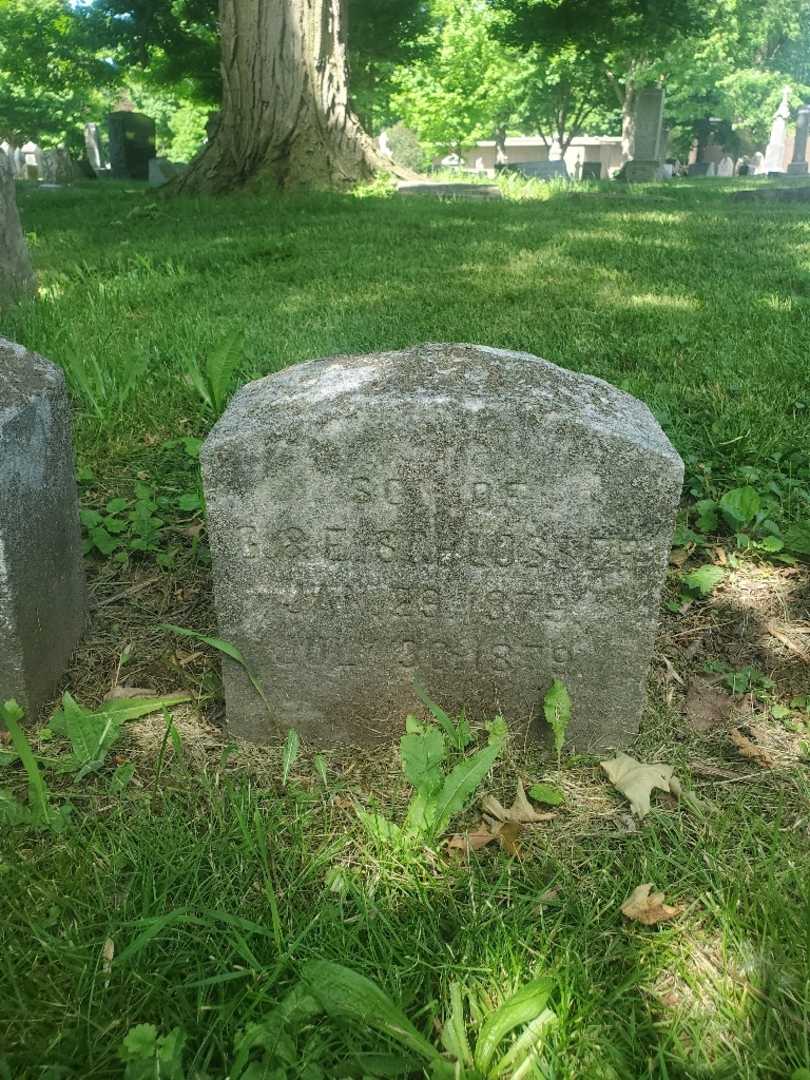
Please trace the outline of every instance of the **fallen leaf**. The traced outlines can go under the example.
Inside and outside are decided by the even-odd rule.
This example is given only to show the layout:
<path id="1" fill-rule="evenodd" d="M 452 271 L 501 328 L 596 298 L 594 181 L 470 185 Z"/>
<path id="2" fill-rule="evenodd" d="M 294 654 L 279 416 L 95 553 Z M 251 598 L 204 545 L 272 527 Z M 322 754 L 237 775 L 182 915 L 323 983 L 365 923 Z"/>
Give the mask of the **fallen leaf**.
<path id="1" fill-rule="evenodd" d="M 105 977 L 104 987 L 106 990 L 109 986 L 113 958 L 115 951 L 114 941 L 110 938 L 105 940 L 102 950 L 102 972 Z"/>
<path id="2" fill-rule="evenodd" d="M 769 754 L 762 748 L 758 746 L 748 738 L 739 730 L 730 731 L 729 737 L 740 755 L 754 762 L 764 768 L 772 768 L 774 764 L 773 760 Z"/>
<path id="3" fill-rule="evenodd" d="M 694 731 L 704 733 L 723 725 L 727 719 L 733 703 L 730 696 L 714 686 L 707 680 L 695 678 L 690 680 L 686 700 L 686 712 L 689 725 Z"/>
<path id="4" fill-rule="evenodd" d="M 518 779 L 516 797 L 511 807 L 507 809 L 492 795 L 485 797 L 482 802 L 482 808 L 484 813 L 501 822 L 509 821 L 521 824 L 533 823 L 551 820 L 557 816 L 553 813 L 540 813 L 536 811 L 527 798 L 522 782 Z"/>
<path id="5" fill-rule="evenodd" d="M 802 633 L 802 628 L 783 628 L 771 620 L 767 625 L 768 632 L 783 644 L 790 651 L 805 661 L 810 661 L 810 652 L 802 645 L 793 640 L 785 633 L 785 629 L 791 629 L 795 632 Z"/>
<path id="6" fill-rule="evenodd" d="M 9 732 L 4 729 L 0 729 L 0 745 L 11 745 L 11 736 Z"/>
<path id="7" fill-rule="evenodd" d="M 656 788 L 668 792 L 672 792 L 673 767 L 665 764 L 644 764 L 623 753 L 618 753 L 613 759 L 601 762 L 601 766 L 614 786 L 630 800 L 633 812 L 641 819 L 649 812 L 651 791 Z"/>
<path id="8" fill-rule="evenodd" d="M 688 548 L 673 548 L 670 553 L 669 560 L 670 565 L 681 568 L 689 558 L 690 552 Z"/>
<path id="9" fill-rule="evenodd" d="M 115 686 L 106 694 L 103 700 L 105 701 L 134 698 L 148 698 L 156 696 L 156 691 L 147 688 L 143 688 L 123 686 Z"/>
<path id="10" fill-rule="evenodd" d="M 478 850 L 499 839 L 498 832 L 490 830 L 483 821 L 478 829 L 463 833 L 457 833 L 448 839 L 446 845 L 448 852 L 458 851 L 467 856 L 472 851 Z"/>
<path id="11" fill-rule="evenodd" d="M 513 821 L 509 821 L 501 823 L 497 830 L 497 837 L 503 849 L 512 857 L 519 857 L 520 853 L 517 841 L 523 831 L 523 827 L 519 822 Z"/>
<path id="12" fill-rule="evenodd" d="M 684 905 L 672 906 L 664 904 L 664 892 L 651 892 L 653 887 L 651 882 L 637 886 L 621 908 L 622 913 L 628 918 L 646 925 L 653 925 L 670 920 L 682 913 L 684 909 Z"/>

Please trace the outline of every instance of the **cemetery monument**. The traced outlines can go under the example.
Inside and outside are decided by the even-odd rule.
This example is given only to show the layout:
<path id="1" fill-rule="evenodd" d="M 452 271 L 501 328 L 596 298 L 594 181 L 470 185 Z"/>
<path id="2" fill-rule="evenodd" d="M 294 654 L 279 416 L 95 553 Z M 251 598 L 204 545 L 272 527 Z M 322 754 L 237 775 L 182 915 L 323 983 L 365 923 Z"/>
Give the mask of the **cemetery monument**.
<path id="1" fill-rule="evenodd" d="M 69 402 L 63 374 L 57 366 L 0 337 L 0 700 L 14 698 L 32 715 L 51 697 L 82 632 L 86 606 L 78 507 L 70 432 Z"/>
<path id="2" fill-rule="evenodd" d="M 266 706 L 241 666 L 224 658 L 227 716 L 233 734 L 260 742 L 276 738 L 292 725 L 314 745 L 396 741 L 406 715 L 417 707 L 415 679 L 445 708 L 491 717 L 500 710 L 514 728 L 542 735 L 542 701 L 555 676 L 566 683 L 574 705 L 568 741 L 578 749 L 622 745 L 637 732 L 683 473 L 682 462 L 645 405 L 602 380 L 565 370 L 531 355 L 472 345 L 428 344 L 400 352 L 311 360 L 242 387 L 212 431 L 201 454 L 220 635 L 238 648 L 266 698 Z"/>
<path id="3" fill-rule="evenodd" d="M 35 287 L 35 281 L 17 210 L 14 171 L 11 161 L 5 153 L 0 150 L 0 308 L 27 292 L 32 292 Z"/>
<path id="4" fill-rule="evenodd" d="M 110 168 L 111 176 L 116 179 L 149 180 L 149 161 L 156 156 L 156 145 L 155 122 L 145 114 L 124 110 L 108 114 L 108 128 Z"/>
<path id="5" fill-rule="evenodd" d="M 787 171 L 789 175 L 806 175 L 808 171 L 807 151 L 808 129 L 810 125 L 810 106 L 804 105 L 798 108 L 792 161 L 788 165 Z"/>
<path id="6" fill-rule="evenodd" d="M 639 91 L 636 98 L 635 113 L 634 158 L 625 164 L 625 179 L 630 182 L 643 182 L 655 180 L 663 155 L 663 125 L 664 89 L 656 87 L 646 87 Z"/>

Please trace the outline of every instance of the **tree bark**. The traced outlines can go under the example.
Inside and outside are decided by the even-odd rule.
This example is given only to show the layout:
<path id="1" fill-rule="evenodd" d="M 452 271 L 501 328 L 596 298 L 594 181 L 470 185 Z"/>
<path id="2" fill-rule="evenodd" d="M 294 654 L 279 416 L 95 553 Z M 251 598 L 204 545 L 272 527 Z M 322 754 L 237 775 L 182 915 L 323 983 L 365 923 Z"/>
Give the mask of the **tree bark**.
<path id="1" fill-rule="evenodd" d="M 393 167 L 380 155 L 348 105 L 346 49 L 341 20 L 341 0 L 220 0 L 223 94 L 221 121 L 214 136 L 185 174 L 173 183 L 174 191 L 217 193 L 265 180 L 282 189 L 303 188 L 328 189 L 345 188 L 374 177 L 375 172 Z"/>

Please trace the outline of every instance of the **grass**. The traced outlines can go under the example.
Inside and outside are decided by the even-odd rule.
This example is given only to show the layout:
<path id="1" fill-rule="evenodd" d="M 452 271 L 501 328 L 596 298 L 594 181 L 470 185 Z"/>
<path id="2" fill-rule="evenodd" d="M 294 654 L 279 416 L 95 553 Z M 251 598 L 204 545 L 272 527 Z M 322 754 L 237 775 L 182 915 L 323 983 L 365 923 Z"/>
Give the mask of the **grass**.
<path id="1" fill-rule="evenodd" d="M 790 451 L 806 452 L 810 433 L 810 222 L 801 208 L 730 202 L 733 184 L 707 181 L 563 193 L 499 204 L 335 197 L 169 202 L 137 186 L 84 184 L 48 192 L 23 187 L 19 201 L 39 274 L 41 298 L 3 314 L 3 333 L 63 365 L 71 384 L 84 507 L 163 499 L 162 565 L 151 550 L 88 559 L 95 608 L 90 629 L 66 683 L 81 701 L 96 703 L 112 683 L 195 691 L 196 705 L 173 710 L 183 744 L 164 743 L 165 720 L 135 721 L 107 768 L 77 785 L 49 772 L 52 789 L 75 806 L 71 827 L 57 837 L 9 830 L 0 837 L 0 892 L 4 913 L 0 959 L 0 1078 L 121 1077 L 118 1045 L 137 1022 L 187 1032 L 186 1076 L 227 1077 L 239 1031 L 268 1015 L 313 957 L 346 963 L 379 982 L 429 1038 L 448 1008 L 450 982 L 459 980 L 495 1005 L 534 975 L 552 975 L 559 1022 L 546 1053 L 548 1078 L 729 1080 L 785 1077 L 810 1063 L 808 770 L 799 760 L 801 737 L 774 720 L 768 708 L 809 690 L 808 668 L 788 646 L 810 620 L 807 570 L 744 557 L 712 598 L 664 614 L 644 731 L 634 753 L 642 760 L 668 760 L 709 808 L 701 815 L 663 801 L 636 827 L 593 761 L 574 761 L 562 770 L 515 746 L 487 784 L 508 801 L 517 776 L 561 784 L 567 799 L 557 820 L 527 831 L 520 860 L 491 847 L 459 864 L 436 850 L 405 854 L 370 839 L 356 820 L 354 801 L 399 820 L 409 792 L 392 752 L 330 754 L 327 786 L 303 754 L 283 785 L 281 752 L 229 748 L 221 735 L 216 656 L 159 629 L 162 622 L 213 630 L 202 517 L 192 497 L 198 486 L 193 440 L 206 434 L 231 385 L 309 357 L 395 348 L 425 340 L 463 340 L 520 349 L 608 379 L 649 402 L 700 483 L 735 483 L 755 467 L 764 485 Z M 737 694 L 733 720 L 773 754 L 773 770 L 739 759 L 723 728 L 696 734 L 684 720 L 684 682 L 717 658 L 737 668 L 753 663 L 777 682 L 767 695 Z M 303 1027 L 297 1034 L 298 1076 L 313 1062 L 329 1077 L 343 1077 L 348 1048 L 379 1047 L 371 1036 L 330 1023 Z M 619 908 L 635 886 L 649 880 L 687 910 L 658 929 L 627 923 Z M 807 485 L 791 485 L 781 508 L 787 520 L 809 516 Z M 133 782 L 120 795 L 109 792 L 110 774 L 123 759 L 137 765 Z M 6 766 L 0 782 L 22 792 L 25 777 Z M 775 617 L 783 639 L 768 636 Z"/>

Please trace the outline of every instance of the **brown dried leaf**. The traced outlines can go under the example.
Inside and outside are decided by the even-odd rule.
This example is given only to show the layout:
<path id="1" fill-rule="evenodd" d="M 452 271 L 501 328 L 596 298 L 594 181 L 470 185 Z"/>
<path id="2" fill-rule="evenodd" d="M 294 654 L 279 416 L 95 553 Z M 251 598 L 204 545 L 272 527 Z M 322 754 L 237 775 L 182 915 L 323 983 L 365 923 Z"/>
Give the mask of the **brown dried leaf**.
<path id="1" fill-rule="evenodd" d="M 523 826 L 519 822 L 513 821 L 507 821 L 500 825 L 497 832 L 497 837 L 503 849 L 512 857 L 520 857 L 520 850 L 517 842 L 523 830 Z"/>
<path id="2" fill-rule="evenodd" d="M 665 764 L 644 764 L 623 753 L 617 753 L 614 758 L 600 763 L 611 782 L 630 801 L 633 812 L 641 819 L 650 811 L 650 798 L 653 788 L 675 793 L 672 786 L 673 767 Z"/>
<path id="3" fill-rule="evenodd" d="M 729 737 L 740 755 L 754 762 L 763 768 L 773 768 L 774 762 L 770 755 L 762 748 L 758 746 L 748 738 L 739 730 L 730 731 Z"/>
<path id="4" fill-rule="evenodd" d="M 671 662 L 668 657 L 662 655 L 661 658 L 666 668 L 666 677 L 668 681 L 674 681 L 680 685 L 684 685 L 684 682 L 682 678 L 678 673 Z"/>
<path id="5" fill-rule="evenodd" d="M 729 716 L 733 703 L 730 696 L 703 679 L 693 678 L 689 684 L 686 700 L 686 711 L 689 724 L 694 731 L 704 733 L 723 725 Z"/>
<path id="6" fill-rule="evenodd" d="M 482 822 L 478 829 L 464 833 L 458 833 L 449 838 L 446 845 L 448 852 L 452 853 L 457 851 L 467 856 L 472 851 L 478 850 L 499 839 L 498 831 L 490 831 L 485 822 Z"/>
<path id="7" fill-rule="evenodd" d="M 653 887 L 651 882 L 637 886 L 621 908 L 622 913 L 628 918 L 646 925 L 654 925 L 674 918 L 683 912 L 685 905 L 669 906 L 664 903 L 664 894 L 660 892 L 651 892 Z"/>
<path id="8" fill-rule="evenodd" d="M 482 808 L 485 813 L 501 822 L 515 822 L 521 824 L 535 823 L 554 819 L 557 815 L 553 813 L 540 813 L 536 811 L 527 798 L 522 782 L 518 779 L 516 797 L 511 807 L 507 809 L 492 795 L 485 797 L 482 802 Z"/>
<path id="9" fill-rule="evenodd" d="M 674 566 L 679 568 L 683 566 L 688 559 L 691 551 L 687 548 L 683 547 L 681 548 L 673 548 L 670 553 L 669 560 L 670 565 Z"/>
<path id="10" fill-rule="evenodd" d="M 115 686 L 106 694 L 103 700 L 108 701 L 120 699 L 139 698 L 149 698 L 157 696 L 155 691 L 147 688 L 120 686 Z"/>
<path id="11" fill-rule="evenodd" d="M 105 977 L 104 987 L 106 990 L 109 986 L 113 960 L 115 951 L 114 941 L 110 938 L 104 941 L 102 952 L 102 972 Z"/>
<path id="12" fill-rule="evenodd" d="M 800 627 L 780 627 L 777 623 L 770 621 L 767 625 L 768 632 L 785 646 L 790 651 L 805 661 L 810 661 L 810 651 L 791 638 L 785 631 L 790 630 L 794 633 L 801 633 L 806 632 Z"/>

